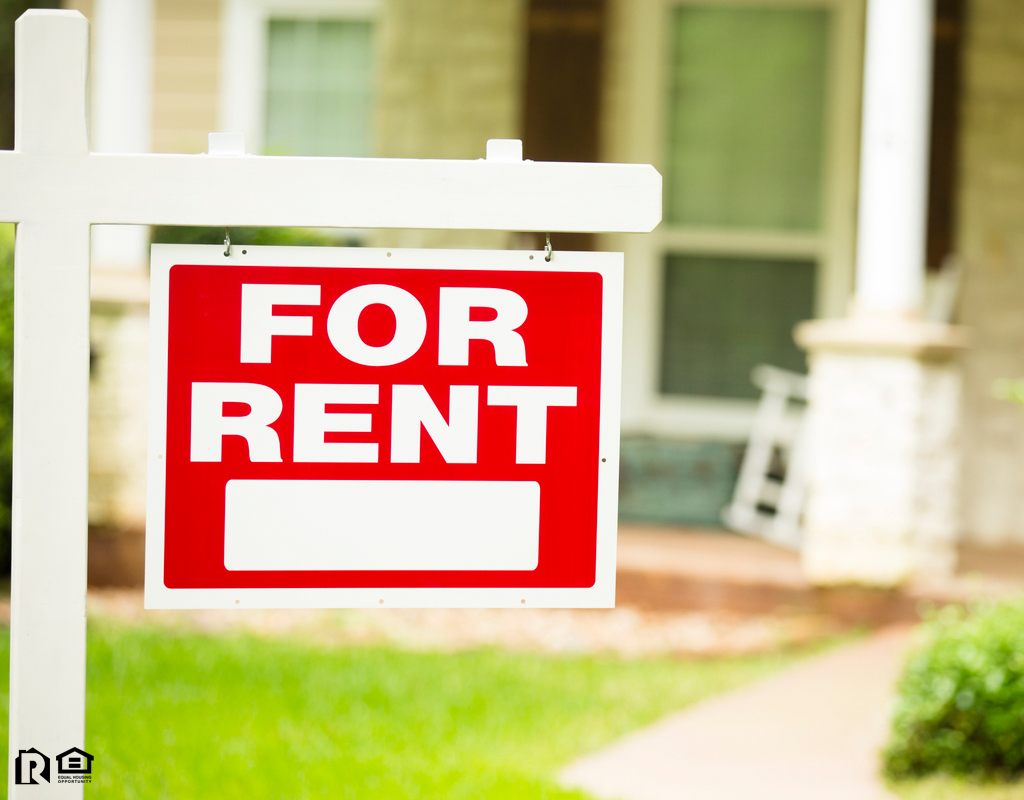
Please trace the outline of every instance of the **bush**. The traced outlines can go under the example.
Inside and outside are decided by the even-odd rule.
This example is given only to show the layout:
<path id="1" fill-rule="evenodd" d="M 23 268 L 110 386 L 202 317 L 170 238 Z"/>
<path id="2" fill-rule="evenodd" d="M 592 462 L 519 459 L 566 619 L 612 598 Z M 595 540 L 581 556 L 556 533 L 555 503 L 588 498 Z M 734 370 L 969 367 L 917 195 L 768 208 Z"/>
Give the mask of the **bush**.
<path id="1" fill-rule="evenodd" d="M 14 282 L 14 225 L 0 224 L 0 574 L 8 574 L 10 570 L 11 542 L 10 530 L 11 516 L 13 405 L 13 329 L 14 313 L 13 304 Z"/>
<path id="2" fill-rule="evenodd" d="M 911 654 L 900 682 L 891 740 L 885 752 L 885 766 L 888 776 L 898 779 L 938 772 L 975 779 L 1006 779 L 1024 774 L 1024 601 L 979 606 L 969 613 L 953 607 L 944 609 L 923 628 L 923 640 Z"/>
<path id="3" fill-rule="evenodd" d="M 260 246 L 341 246 L 356 243 L 351 233 L 343 230 L 331 230 L 304 228 L 283 228 L 231 227 L 230 232 L 231 244 Z M 173 244 L 207 244 L 220 245 L 224 242 L 225 227 L 157 226 L 152 229 L 151 238 L 154 243 Z"/>

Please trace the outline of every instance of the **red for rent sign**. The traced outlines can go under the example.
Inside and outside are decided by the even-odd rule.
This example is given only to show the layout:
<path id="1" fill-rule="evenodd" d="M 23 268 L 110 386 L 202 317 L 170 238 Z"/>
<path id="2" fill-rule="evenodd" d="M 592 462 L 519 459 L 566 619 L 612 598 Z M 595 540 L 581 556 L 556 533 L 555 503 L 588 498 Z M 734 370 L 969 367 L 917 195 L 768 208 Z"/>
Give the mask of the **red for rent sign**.
<path id="1" fill-rule="evenodd" d="M 556 252 L 550 262 L 529 252 L 234 247 L 230 257 L 214 246 L 155 246 L 152 263 L 150 468 L 147 537 L 146 600 L 148 607 L 515 606 L 613 606 L 621 345 L 622 255 Z"/>

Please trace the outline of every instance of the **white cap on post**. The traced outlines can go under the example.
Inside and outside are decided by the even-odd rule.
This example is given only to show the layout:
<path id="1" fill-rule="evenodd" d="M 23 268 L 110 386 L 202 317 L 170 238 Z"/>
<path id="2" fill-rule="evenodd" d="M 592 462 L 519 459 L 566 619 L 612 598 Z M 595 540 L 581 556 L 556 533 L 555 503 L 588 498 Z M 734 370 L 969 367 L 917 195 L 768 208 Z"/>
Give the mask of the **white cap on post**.
<path id="1" fill-rule="evenodd" d="M 212 132 L 208 134 L 208 154 L 219 156 L 240 156 L 245 155 L 245 138 L 243 133 L 237 133 Z"/>
<path id="2" fill-rule="evenodd" d="M 511 162 L 521 162 L 523 159 L 523 148 L 522 141 L 517 139 L 491 139 L 487 141 L 486 150 L 486 161 Z"/>

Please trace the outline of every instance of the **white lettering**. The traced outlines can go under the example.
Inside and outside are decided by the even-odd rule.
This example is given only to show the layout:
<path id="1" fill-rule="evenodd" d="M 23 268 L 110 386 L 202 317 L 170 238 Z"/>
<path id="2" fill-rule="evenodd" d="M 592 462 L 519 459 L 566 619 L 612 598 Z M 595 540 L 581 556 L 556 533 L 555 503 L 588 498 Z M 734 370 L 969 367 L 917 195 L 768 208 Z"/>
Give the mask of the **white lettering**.
<path id="1" fill-rule="evenodd" d="M 312 316 L 275 316 L 272 309 L 276 305 L 320 305 L 320 285 L 261 284 L 242 284 L 240 363 L 271 363 L 272 337 L 278 335 L 312 336 Z"/>
<path id="2" fill-rule="evenodd" d="M 425 338 L 427 327 L 426 315 L 419 301 L 409 292 L 394 286 L 382 284 L 372 284 L 356 287 L 343 294 L 334 302 L 327 321 L 327 330 L 331 343 L 340 354 L 351 361 L 365 366 L 386 366 L 396 364 L 406 360 L 416 353 Z M 372 346 L 365 343 L 359 335 L 358 324 L 360 315 L 366 307 L 375 304 L 387 305 L 395 315 L 396 329 L 393 339 L 388 344 L 381 346 Z"/>
<path id="3" fill-rule="evenodd" d="M 272 389 L 264 385 L 251 383 L 228 383 L 194 382 L 192 386 L 191 439 L 191 462 L 220 462 L 222 457 L 222 438 L 230 434 L 246 438 L 250 462 L 281 462 L 280 443 L 276 431 L 269 426 L 280 416 L 283 406 L 280 396 Z M 243 416 L 224 416 L 223 405 L 229 402 L 249 404 L 250 412 Z"/>
<path id="4" fill-rule="evenodd" d="M 440 291 L 439 318 L 439 365 L 466 366 L 469 362 L 469 343 L 470 339 L 487 340 L 493 345 L 496 366 L 527 366 L 525 346 L 522 336 L 515 331 L 527 320 L 528 306 L 521 296 L 507 289 L 478 287 L 442 287 Z M 474 321 L 470 319 L 471 308 L 487 308 L 496 311 L 496 319 L 485 321 Z"/>
<path id="5" fill-rule="evenodd" d="M 370 384 L 295 384 L 294 446 L 293 454 L 294 462 L 376 463 L 378 459 L 378 444 L 373 442 L 324 442 L 325 432 L 370 432 L 373 415 L 366 413 L 326 413 L 326 404 L 378 404 L 379 386 Z"/>
<path id="6" fill-rule="evenodd" d="M 421 426 L 426 430 L 447 463 L 477 463 L 478 406 L 478 386 L 450 386 L 449 418 L 446 422 L 423 385 L 393 385 L 392 401 L 391 463 L 420 463 Z"/>
<path id="7" fill-rule="evenodd" d="M 577 387 L 565 386 L 489 386 L 487 392 L 487 403 L 492 406 L 513 406 L 517 407 L 516 464 L 546 464 L 546 441 L 548 408 L 553 406 L 566 407 L 577 406 Z"/>

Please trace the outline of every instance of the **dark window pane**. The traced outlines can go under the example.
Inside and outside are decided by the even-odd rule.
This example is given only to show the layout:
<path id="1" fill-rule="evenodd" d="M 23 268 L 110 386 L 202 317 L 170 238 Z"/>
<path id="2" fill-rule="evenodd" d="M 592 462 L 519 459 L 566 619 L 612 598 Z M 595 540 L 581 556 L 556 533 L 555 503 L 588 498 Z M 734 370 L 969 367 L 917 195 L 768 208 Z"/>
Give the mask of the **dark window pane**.
<path id="1" fill-rule="evenodd" d="M 748 398 L 759 396 L 749 379 L 752 368 L 761 362 L 804 373 L 806 367 L 804 355 L 792 339 L 794 324 L 813 317 L 815 269 L 811 261 L 730 258 L 674 255 L 666 258 L 662 333 L 661 392 L 669 394 Z"/>
<path id="2" fill-rule="evenodd" d="M 961 102 L 961 51 L 964 22 L 964 0 L 937 0 L 935 12 L 929 188 L 927 235 L 927 265 L 930 270 L 937 270 L 942 267 L 944 260 L 955 250 L 954 231 L 957 190 L 956 180 L 959 121 L 958 113 Z"/>

